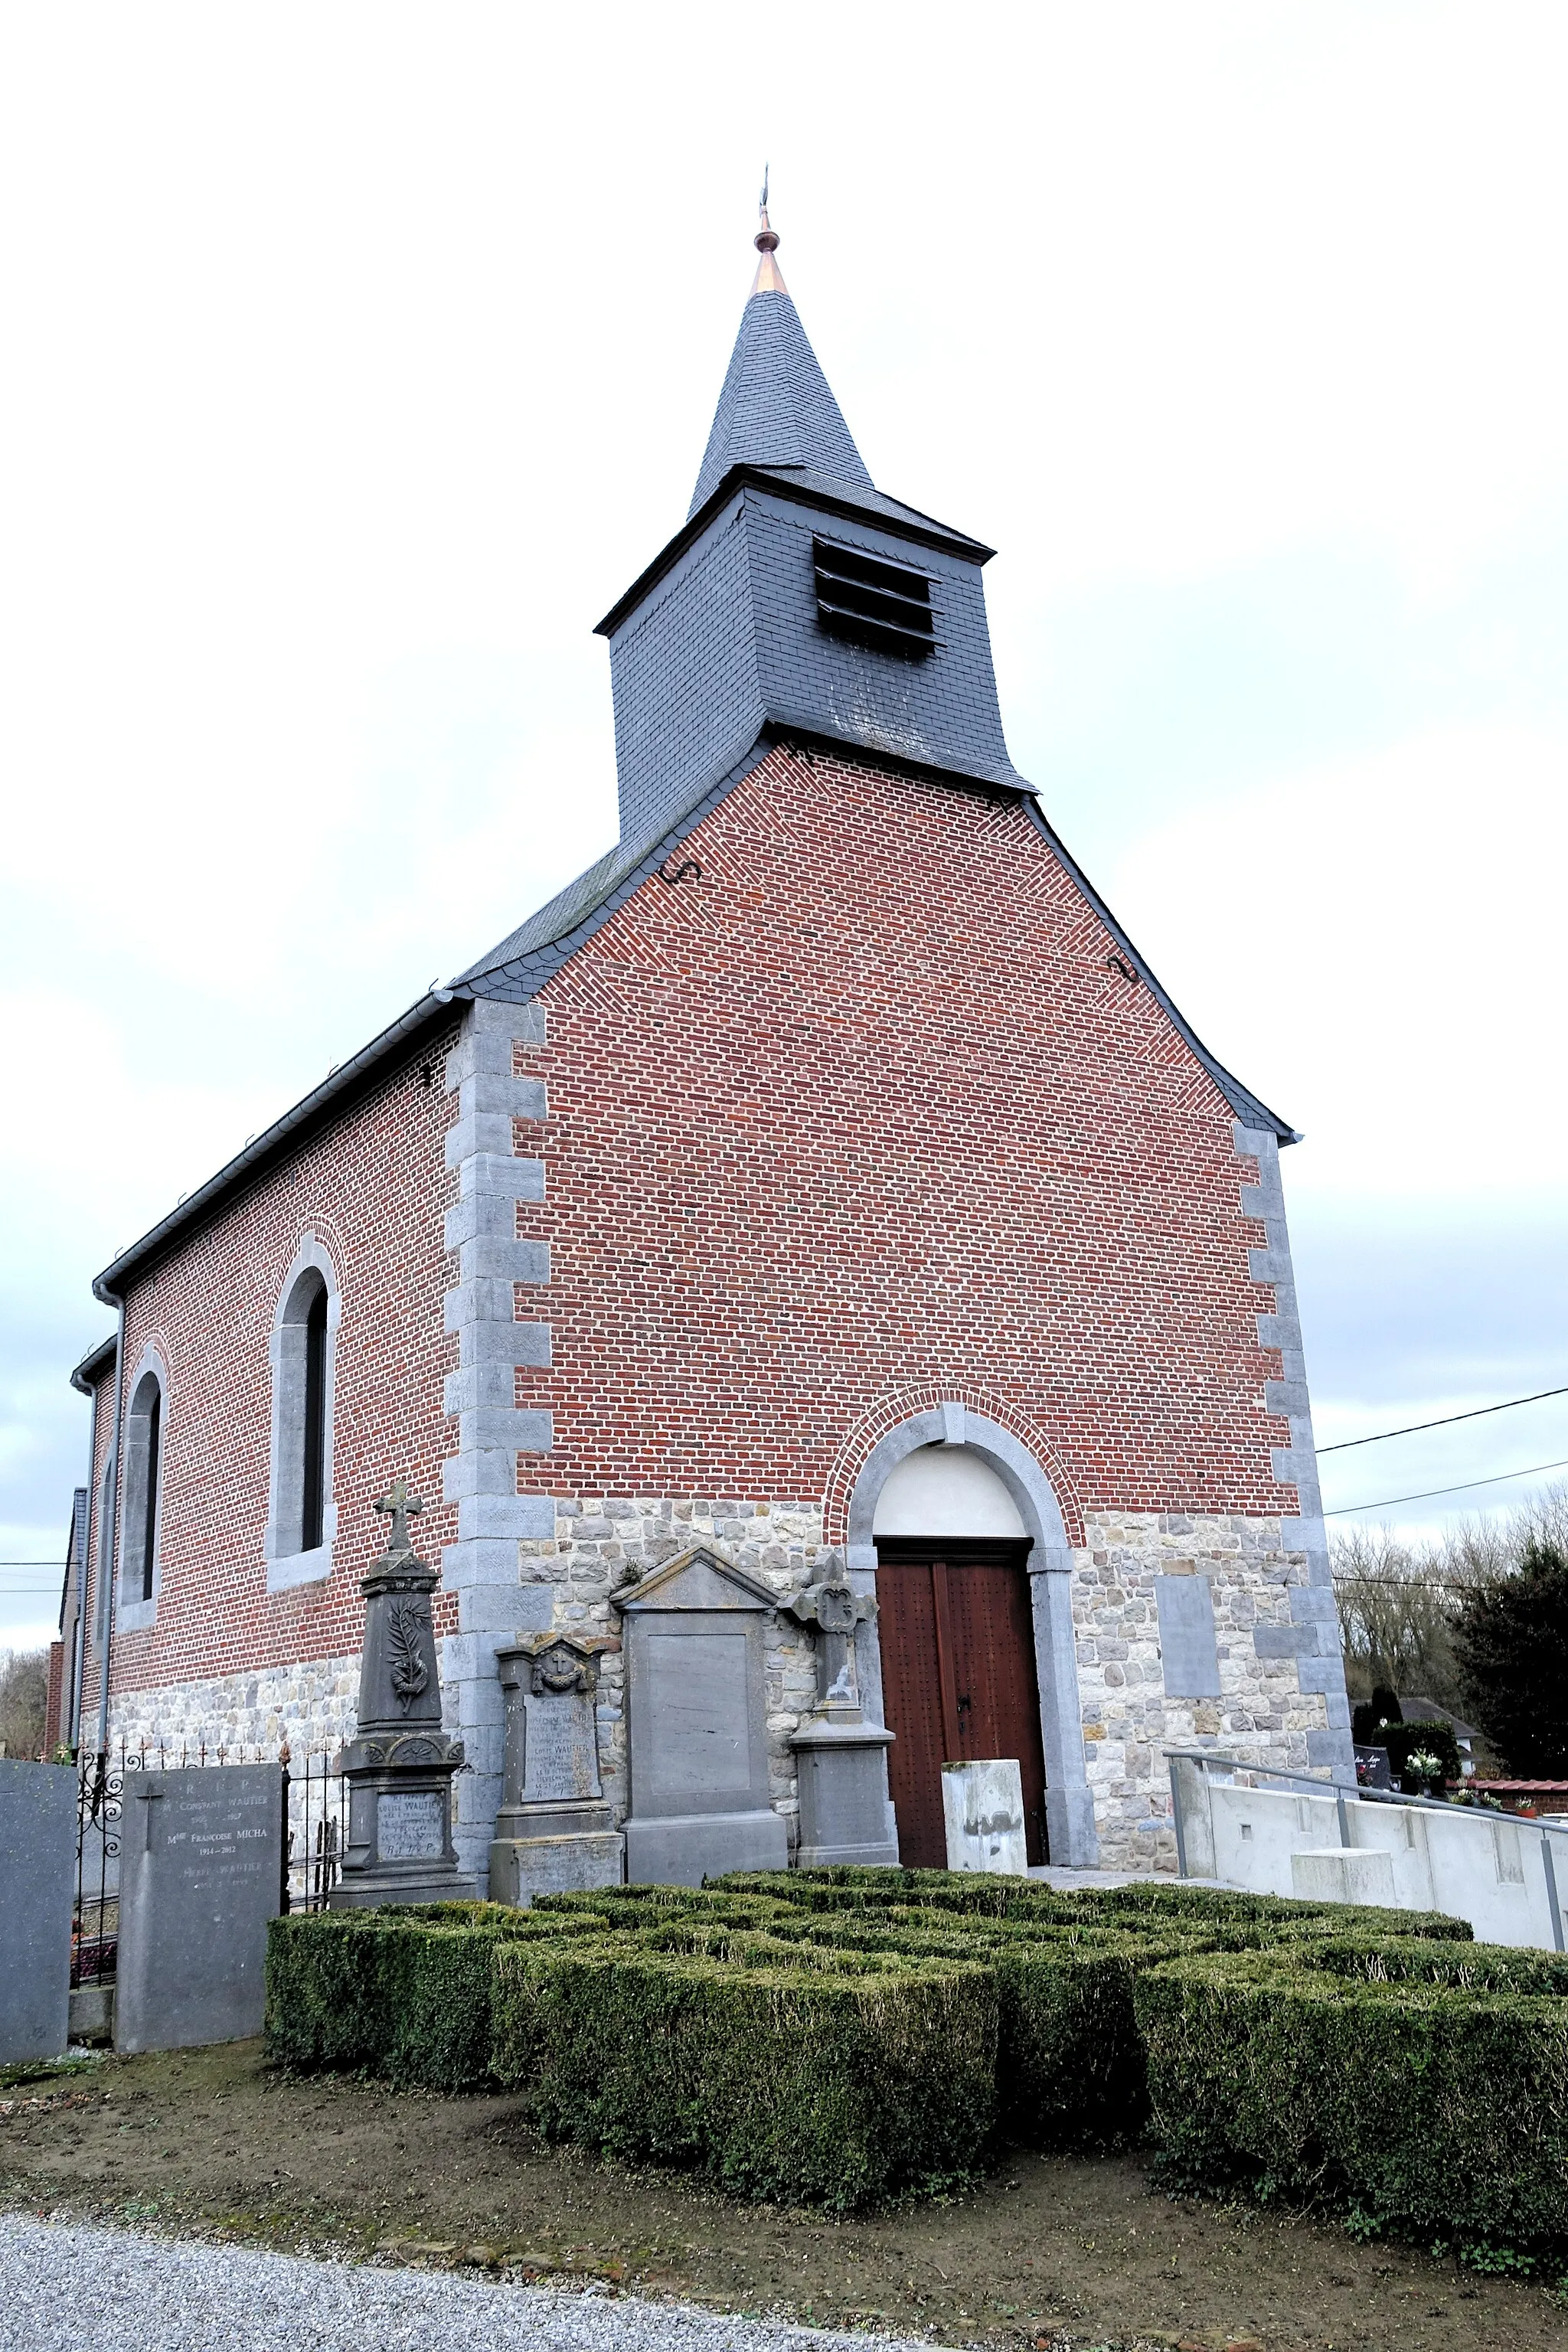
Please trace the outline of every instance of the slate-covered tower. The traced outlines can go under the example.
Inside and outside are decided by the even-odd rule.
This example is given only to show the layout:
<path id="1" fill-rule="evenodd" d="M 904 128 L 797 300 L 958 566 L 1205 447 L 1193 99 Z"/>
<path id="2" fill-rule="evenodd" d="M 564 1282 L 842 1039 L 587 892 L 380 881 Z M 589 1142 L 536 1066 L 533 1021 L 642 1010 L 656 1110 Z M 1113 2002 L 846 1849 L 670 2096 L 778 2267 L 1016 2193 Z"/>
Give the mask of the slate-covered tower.
<path id="1" fill-rule="evenodd" d="M 450 1727 L 467 1744 L 458 1844 L 481 1874 L 502 1788 L 499 1654 L 529 1659 L 560 1638 L 593 1659 L 601 1803 L 639 1852 L 683 1850 L 671 1821 L 742 1814 L 795 1850 L 803 1749 L 823 1719 L 805 1589 L 851 1585 L 865 1720 L 888 1731 L 889 1842 L 909 1860 L 941 1860 L 940 1767 L 957 1757 L 1018 1756 L 1034 1857 L 1173 1867 L 1166 1747 L 1206 1743 L 1285 1768 L 1353 1776 L 1278 1156 L 1294 1132 L 1204 1046 L 1053 831 L 1003 737 L 981 580 L 989 548 L 876 488 L 785 290 L 764 211 L 756 270 L 686 521 L 607 615 L 621 814 L 619 842 L 574 884 L 348 1062 L 99 1277 L 124 1334 L 78 1368 L 95 1410 L 91 1624 L 79 1706 L 90 1715 L 109 1639 L 107 1722 L 212 1740 L 350 1730 L 371 1496 L 405 1471 L 426 1496 Z M 723 1630 L 750 1693 L 744 1718 L 660 1764 L 668 1723 L 637 1683 L 683 1626 Z M 1278 949 L 1238 923 L 1245 985 L 1279 989 Z"/>

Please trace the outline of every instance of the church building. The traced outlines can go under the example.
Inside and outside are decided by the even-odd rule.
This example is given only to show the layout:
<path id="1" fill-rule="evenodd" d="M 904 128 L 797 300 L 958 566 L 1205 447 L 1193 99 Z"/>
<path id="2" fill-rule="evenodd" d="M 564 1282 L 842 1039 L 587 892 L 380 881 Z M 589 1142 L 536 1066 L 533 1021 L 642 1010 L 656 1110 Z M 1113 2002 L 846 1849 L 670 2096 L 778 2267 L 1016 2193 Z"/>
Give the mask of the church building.
<path id="1" fill-rule="evenodd" d="M 756 269 L 687 517 L 603 620 L 614 698 L 621 838 L 579 880 L 363 1047 L 105 1269 L 93 1286 L 118 1327 L 71 1376 L 93 1404 L 68 1717 L 79 1745 L 289 1743 L 296 1757 L 352 1738 L 376 1501 L 400 1475 L 423 1501 L 417 1547 L 442 1572 L 435 1606 L 448 1729 L 464 1741 L 455 1841 L 483 1885 L 502 1793 L 504 1676 L 551 1642 L 593 1699 L 595 1853 L 636 1877 L 842 1851 L 802 1801 L 840 1735 L 875 1779 L 877 1822 L 855 1853 L 942 1863 L 944 1763 L 1016 1758 L 1032 1862 L 1173 1869 L 1169 1749 L 1198 1747 L 1354 1782 L 1279 1169 L 1293 1131 L 1204 1046 L 1057 835 L 1037 789 L 1011 765 L 992 666 L 983 576 L 991 549 L 875 486 L 786 292 L 764 210 Z M 856 1621 L 830 1686 L 826 1600 L 848 1588 Z M 1275 977 L 1260 941 L 1248 984 Z"/>

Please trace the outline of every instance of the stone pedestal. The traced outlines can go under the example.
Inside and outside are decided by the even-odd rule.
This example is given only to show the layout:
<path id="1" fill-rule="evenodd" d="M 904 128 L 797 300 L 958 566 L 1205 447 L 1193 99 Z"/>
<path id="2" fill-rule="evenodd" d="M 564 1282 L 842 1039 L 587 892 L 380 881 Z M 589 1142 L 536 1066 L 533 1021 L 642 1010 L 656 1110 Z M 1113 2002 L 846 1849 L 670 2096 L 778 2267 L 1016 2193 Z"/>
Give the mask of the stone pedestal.
<path id="1" fill-rule="evenodd" d="M 1016 1759 L 994 1759 L 943 1764 L 942 1779 L 948 1869 L 1024 1875 L 1028 1868 L 1020 1764 Z"/>
<path id="2" fill-rule="evenodd" d="M 816 1867 L 837 1864 L 892 1867 L 900 1858 L 891 1828 L 886 1753 L 896 1737 L 885 1727 L 865 1722 L 857 1683 L 856 1636 L 858 1624 L 876 1612 L 872 1597 L 856 1594 L 846 1578 L 828 1578 L 796 1596 L 789 1605 L 792 1614 L 817 1630 L 818 1700 L 790 1740 L 796 1756 L 800 1812 L 799 1867 Z"/>
<path id="3" fill-rule="evenodd" d="M 808 1717 L 790 1741 L 797 1759 L 800 1829 L 797 1864 L 807 1869 L 837 1864 L 891 1867 L 899 1862 L 897 1844 L 889 1829 L 887 1753 L 895 1735 L 881 1727 Z"/>
<path id="4" fill-rule="evenodd" d="M 489 1862 L 490 1899 L 526 1906 L 536 1894 L 616 1885 L 622 1882 L 624 1841 L 613 1823 L 599 1776 L 595 1706 L 599 1652 L 620 1647 L 611 1637 L 545 1633 L 528 1636 L 497 1654 L 505 1708 L 505 1737 L 502 1796 Z"/>
<path id="5" fill-rule="evenodd" d="M 406 1517 L 422 1507 L 401 1480 L 377 1509 L 392 1512 L 393 1527 L 387 1549 L 361 1584 L 367 1604 L 357 1737 L 341 1754 L 340 1769 L 349 1784 L 349 1815 L 341 1875 L 329 1898 L 331 1908 L 473 1899 L 478 1892 L 475 1879 L 460 1872 L 451 1835 L 451 1783 L 464 1759 L 463 1743 L 445 1734 L 430 1602 L 438 1572 L 414 1556 Z"/>

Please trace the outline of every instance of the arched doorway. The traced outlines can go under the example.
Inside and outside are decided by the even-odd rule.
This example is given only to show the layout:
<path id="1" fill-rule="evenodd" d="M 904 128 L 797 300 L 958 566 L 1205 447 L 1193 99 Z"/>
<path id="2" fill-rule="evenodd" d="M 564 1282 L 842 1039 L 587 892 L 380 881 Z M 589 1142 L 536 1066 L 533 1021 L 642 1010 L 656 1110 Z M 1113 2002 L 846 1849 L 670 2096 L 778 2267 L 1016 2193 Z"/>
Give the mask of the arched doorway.
<path id="1" fill-rule="evenodd" d="M 864 1594 L 879 1589 L 884 1542 L 889 1571 L 921 1562 L 893 1559 L 894 1544 L 939 1540 L 946 1547 L 948 1601 L 952 1612 L 953 1547 L 968 1543 L 1019 1548 L 995 1563 L 1013 1578 L 1000 1646 L 1026 1689 L 1031 1661 L 1045 1781 L 1044 1806 L 1049 1857 L 1058 1864 L 1092 1867 L 1100 1857 L 1092 1797 L 1087 1780 L 1071 1597 L 1073 1561 L 1059 1507 L 1044 1467 L 1023 1442 L 1002 1424 L 954 1401 L 912 1413 L 880 1437 L 862 1464 L 847 1502 L 845 1551 L 851 1581 Z M 889 1621 L 872 1620 L 861 1635 L 860 1684 L 868 1719 L 898 1728 L 886 1701 L 883 1658 L 908 1622 L 896 1591 L 889 1586 Z M 905 1808 L 894 1796 L 902 1858 L 911 1862 L 926 1843 L 911 1818 L 906 1834 Z M 941 1713 L 939 1661 L 935 1747 L 947 1748 L 947 1725 Z M 879 1530 L 881 1498 L 896 1478 L 892 1500 Z M 963 1686 L 954 1683 L 952 1693 L 954 1727 Z M 931 1462 L 902 1475 L 902 1465 L 920 1455 Z M 890 1777 L 899 1777 L 898 1744 L 889 1751 Z M 927 1552 L 925 1587 L 936 1613 Z M 976 1693 L 971 1684 L 967 1714 L 974 1716 Z M 958 1533 L 959 1513 L 973 1533 Z M 948 1517 L 935 1520 L 942 1495 Z M 972 1475 L 974 1468 L 989 1475 L 990 1486 Z"/>
<path id="2" fill-rule="evenodd" d="M 899 1825 L 900 1860 L 918 1866 L 942 1867 L 946 1860 L 941 1776 L 943 1763 L 996 1757 L 1016 1758 L 1020 1768 L 1028 1861 L 1037 1864 L 1047 1859 L 1044 1763 L 1027 1570 L 1031 1541 L 1013 1497 L 982 1456 L 964 1445 L 919 1448 L 896 1466 L 880 1492 L 873 1519 L 885 1720 L 896 1738 L 889 1758 L 889 1789 Z"/>

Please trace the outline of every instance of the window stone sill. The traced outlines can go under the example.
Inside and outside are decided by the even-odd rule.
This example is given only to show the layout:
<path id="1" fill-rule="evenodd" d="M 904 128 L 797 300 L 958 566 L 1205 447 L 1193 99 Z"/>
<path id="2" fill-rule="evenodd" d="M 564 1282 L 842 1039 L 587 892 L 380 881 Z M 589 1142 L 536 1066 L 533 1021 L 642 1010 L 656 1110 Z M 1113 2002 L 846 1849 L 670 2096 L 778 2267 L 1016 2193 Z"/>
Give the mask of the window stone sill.
<path id="1" fill-rule="evenodd" d="M 156 1624 L 157 1601 L 155 1596 L 152 1600 L 120 1603 L 116 1618 L 116 1630 L 121 1633 L 151 1629 Z"/>
<path id="2" fill-rule="evenodd" d="M 285 1558 L 269 1559 L 267 1569 L 267 1590 L 270 1595 L 305 1584 L 324 1581 L 331 1576 L 332 1567 L 331 1544 L 325 1544 L 314 1549 Z"/>

